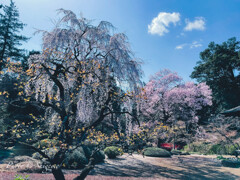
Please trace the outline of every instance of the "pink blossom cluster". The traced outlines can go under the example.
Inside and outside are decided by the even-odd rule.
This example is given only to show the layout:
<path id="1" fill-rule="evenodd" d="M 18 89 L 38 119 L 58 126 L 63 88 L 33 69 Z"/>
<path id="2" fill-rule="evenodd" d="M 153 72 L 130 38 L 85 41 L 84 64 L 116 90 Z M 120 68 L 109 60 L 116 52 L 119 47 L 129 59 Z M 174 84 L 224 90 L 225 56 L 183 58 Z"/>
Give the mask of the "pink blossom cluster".
<path id="1" fill-rule="evenodd" d="M 164 122 L 178 120 L 197 122 L 198 120 L 196 113 L 200 110 L 205 106 L 211 106 L 212 102 L 211 89 L 204 83 L 197 84 L 190 82 L 183 83 L 182 78 L 177 75 L 178 74 L 165 69 L 156 73 L 155 75 L 151 77 L 149 82 L 146 85 L 144 89 L 144 96 L 146 97 L 141 107 L 141 111 L 143 112 L 144 116 L 154 121 L 162 121 Z"/>

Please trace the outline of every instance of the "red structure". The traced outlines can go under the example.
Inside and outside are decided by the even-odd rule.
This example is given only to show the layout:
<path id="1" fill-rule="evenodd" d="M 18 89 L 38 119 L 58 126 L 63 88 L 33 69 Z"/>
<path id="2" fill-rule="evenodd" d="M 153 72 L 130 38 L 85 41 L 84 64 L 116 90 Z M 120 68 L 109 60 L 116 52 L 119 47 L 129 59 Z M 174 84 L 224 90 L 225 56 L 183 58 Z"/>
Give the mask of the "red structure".
<path id="1" fill-rule="evenodd" d="M 161 143 L 160 146 L 161 148 L 171 151 L 173 149 L 174 145 L 171 143 Z M 178 150 L 184 148 L 180 145 L 176 145 L 175 143 L 175 149 L 177 149 Z"/>

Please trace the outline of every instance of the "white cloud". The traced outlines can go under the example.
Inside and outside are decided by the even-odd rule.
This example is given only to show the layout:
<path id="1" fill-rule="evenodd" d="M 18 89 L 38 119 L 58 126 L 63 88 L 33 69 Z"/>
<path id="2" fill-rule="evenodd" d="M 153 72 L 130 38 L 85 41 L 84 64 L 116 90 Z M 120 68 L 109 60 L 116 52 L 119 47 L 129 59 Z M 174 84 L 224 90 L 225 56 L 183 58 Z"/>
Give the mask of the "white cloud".
<path id="1" fill-rule="evenodd" d="M 178 38 L 186 36 L 185 33 L 181 32 L 183 33 L 180 33 L 180 34 L 176 36 Z"/>
<path id="2" fill-rule="evenodd" d="M 180 33 L 181 36 L 185 36 L 185 33 L 181 32 L 183 33 Z"/>
<path id="3" fill-rule="evenodd" d="M 187 43 L 181 44 L 175 47 L 176 50 L 181 50 L 186 47 L 189 47 L 190 49 L 197 48 L 202 46 L 202 44 L 197 41 L 193 41 L 192 43 Z"/>
<path id="4" fill-rule="evenodd" d="M 196 17 L 194 21 L 192 21 L 192 22 L 187 19 L 185 20 L 186 24 L 185 28 L 184 29 L 185 31 L 200 30 L 202 31 L 206 29 L 205 25 L 206 25 L 205 19 L 202 17 Z"/>
<path id="5" fill-rule="evenodd" d="M 180 50 L 184 48 L 187 44 L 181 44 L 177 46 L 176 45 L 175 49 Z"/>
<path id="6" fill-rule="evenodd" d="M 192 42 L 192 44 L 190 46 L 191 50 L 193 48 L 201 47 L 203 45 L 197 41 L 196 41 Z"/>
<path id="7" fill-rule="evenodd" d="M 174 13 L 160 12 L 157 17 L 155 17 L 152 21 L 150 25 L 148 25 L 148 32 L 151 34 L 156 34 L 160 36 L 162 36 L 167 33 L 170 31 L 167 29 L 171 23 L 175 25 L 175 27 L 178 21 L 179 23 L 180 19 L 180 13 L 172 12 Z"/>

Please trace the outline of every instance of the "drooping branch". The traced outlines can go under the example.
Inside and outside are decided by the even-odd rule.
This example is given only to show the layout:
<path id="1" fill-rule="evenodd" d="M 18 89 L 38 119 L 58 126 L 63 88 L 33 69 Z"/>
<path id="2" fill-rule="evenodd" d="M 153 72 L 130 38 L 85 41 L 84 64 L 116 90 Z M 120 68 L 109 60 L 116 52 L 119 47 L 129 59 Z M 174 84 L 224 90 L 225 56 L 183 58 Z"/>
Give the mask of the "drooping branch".
<path id="1" fill-rule="evenodd" d="M 106 116 L 107 116 L 111 114 L 127 114 L 134 118 L 134 121 L 135 119 L 140 127 L 140 123 L 138 119 L 138 118 L 131 113 L 127 111 L 111 111 L 103 115 Z"/>
<path id="2" fill-rule="evenodd" d="M 54 110 L 61 115 L 62 113 L 61 109 L 60 109 L 55 105 L 48 102 L 41 102 L 41 104 L 47 107 L 50 107 Z"/>

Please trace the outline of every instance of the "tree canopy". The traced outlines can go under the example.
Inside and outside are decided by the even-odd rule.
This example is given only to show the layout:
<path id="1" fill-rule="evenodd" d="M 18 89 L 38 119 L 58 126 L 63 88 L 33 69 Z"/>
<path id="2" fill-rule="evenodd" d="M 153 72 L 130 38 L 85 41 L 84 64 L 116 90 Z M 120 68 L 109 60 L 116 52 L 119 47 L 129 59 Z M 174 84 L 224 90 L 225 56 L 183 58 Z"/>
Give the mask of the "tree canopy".
<path id="1" fill-rule="evenodd" d="M 208 84 L 212 90 L 213 94 L 213 100 L 215 109 L 216 107 L 216 112 L 233 107 L 239 105 L 240 99 L 240 76 L 239 69 L 240 71 L 239 44 L 240 42 L 235 39 L 237 38 L 230 38 L 229 40 L 221 44 L 217 44 L 213 42 L 210 43 L 207 49 L 200 53 L 200 60 L 195 67 L 193 73 L 192 71 L 191 77 L 197 79 L 198 82 L 206 82 L 207 86 Z"/>
<path id="2" fill-rule="evenodd" d="M 86 139 L 91 142 L 99 143 L 104 139 L 104 135 L 99 134 L 93 138 L 93 133 L 99 124 L 110 117 L 114 114 L 127 114 L 132 117 L 131 100 L 135 97 L 134 93 L 138 90 L 141 85 L 140 79 L 141 75 L 140 63 L 135 59 L 125 35 L 121 33 L 113 33 L 113 27 L 110 23 L 102 21 L 96 26 L 92 25 L 89 20 L 82 18 L 78 18 L 72 11 L 61 9 L 58 11 L 64 15 L 55 28 L 51 31 L 39 31 L 43 33 L 43 48 L 41 53 L 32 53 L 28 60 L 28 65 L 29 69 L 25 73 L 22 69 L 21 64 L 9 61 L 8 68 L 14 72 L 26 77 L 23 81 L 24 88 L 18 94 L 20 99 L 10 102 L 10 105 L 17 108 L 31 104 L 45 111 L 41 115 L 32 113 L 28 114 L 28 122 L 21 119 L 15 119 L 15 125 L 8 130 L 11 135 L 7 139 L 11 141 L 25 145 L 37 152 L 49 161 L 52 167 L 52 171 L 56 179 L 65 179 L 61 169 L 67 153 L 71 153 L 77 147 L 81 146 Z M 47 148 L 38 144 L 46 137 L 49 139 L 45 141 L 58 141 L 57 147 L 53 146 Z M 89 165 L 83 172 L 88 172 L 93 168 L 92 160 Z M 54 148 L 55 153 L 49 155 L 49 148 Z M 116 108 L 116 101 L 121 101 L 121 107 Z M 128 93 L 123 93 L 122 88 Z"/>
<path id="3" fill-rule="evenodd" d="M 203 108 L 212 104 L 211 90 L 205 83 L 195 84 L 192 82 L 183 83 L 181 78 L 177 74 L 165 69 L 156 73 L 149 81 L 144 88 L 144 95 L 146 99 L 142 105 L 141 109 L 146 119 L 149 119 L 151 121 L 157 121 L 165 123 L 173 123 L 180 120 L 185 122 L 187 127 L 190 124 L 197 124 L 198 120 L 197 112 Z"/>
<path id="4" fill-rule="evenodd" d="M 22 35 L 19 35 L 19 32 L 24 29 L 25 24 L 22 23 L 19 19 L 19 14 L 18 10 L 15 5 L 15 3 L 11 0 L 9 6 L 6 5 L 2 6 L 2 13 L 0 7 L 0 72 L 4 67 L 6 63 L 8 57 L 9 58 L 15 58 L 15 60 L 21 60 L 22 57 L 24 57 L 24 50 L 19 48 L 22 44 L 22 42 L 24 42 L 28 40 L 28 38 Z"/>

